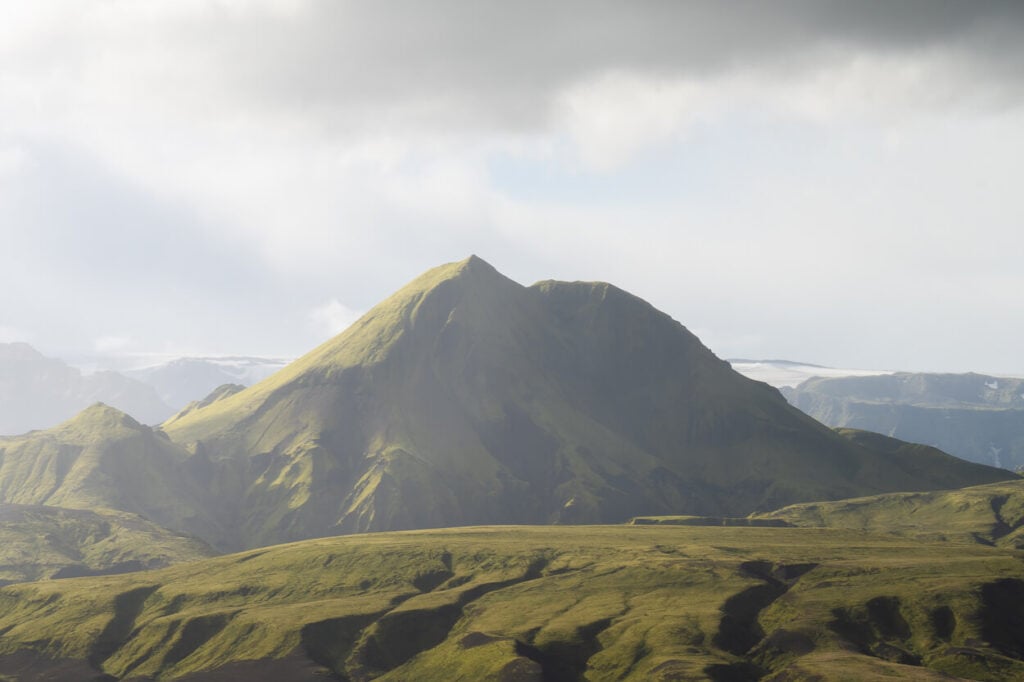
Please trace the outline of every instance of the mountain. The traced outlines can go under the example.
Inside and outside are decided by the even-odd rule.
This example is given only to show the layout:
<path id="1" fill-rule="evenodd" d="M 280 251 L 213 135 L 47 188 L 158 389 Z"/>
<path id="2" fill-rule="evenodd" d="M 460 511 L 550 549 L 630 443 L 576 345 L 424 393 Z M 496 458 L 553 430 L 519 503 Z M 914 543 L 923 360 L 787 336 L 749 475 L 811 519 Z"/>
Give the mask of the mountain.
<path id="1" fill-rule="evenodd" d="M 767 383 L 777 388 L 794 387 L 812 377 L 836 377 L 885 375 L 893 373 L 886 371 L 827 367 L 808 363 L 777 359 L 763 360 L 739 359 L 729 359 L 728 361 L 734 370 L 749 378 Z"/>
<path id="2" fill-rule="evenodd" d="M 121 370 L 123 374 L 154 387 L 163 401 L 175 409 L 181 409 L 192 401 L 197 400 L 224 384 L 239 384 L 248 386 L 264 379 L 285 366 L 288 361 L 276 358 L 236 357 L 184 357 L 148 367 Z"/>
<path id="3" fill-rule="evenodd" d="M 163 402 L 152 387 L 110 371 L 100 371 L 88 375 L 58 360 L 45 357 L 26 343 L 0 343 L 0 434 L 19 434 L 34 429 L 48 428 L 70 418 L 83 409 L 96 402 L 105 402 L 133 415 L 137 419 L 145 423 L 160 423 L 175 411 Z"/>
<path id="4" fill-rule="evenodd" d="M 741 515 L 801 501 L 841 498 L 899 490 L 923 490 L 992 482 L 1012 475 L 936 453 L 880 451 L 842 437 L 788 405 L 777 390 L 736 373 L 677 322 L 641 300 L 607 283 L 546 281 L 524 288 L 477 257 L 428 271 L 366 314 L 346 331 L 259 384 L 192 411 L 163 426 L 169 436 L 210 466 L 209 482 L 221 503 L 217 524 L 233 534 L 213 541 L 218 546 L 243 548 L 330 534 L 473 524 L 619 522 L 640 514 L 683 513 Z"/>
<path id="5" fill-rule="evenodd" d="M 114 408 L 98 403 L 66 422 L 46 431 L 36 431 L 21 436 L 0 438 L 0 504 L 40 505 L 90 510 L 116 510 L 140 515 L 157 524 L 206 538 L 217 537 L 217 529 L 207 518 L 214 501 L 203 485 L 203 462 L 171 442 L 161 432 L 143 425 Z"/>
<path id="6" fill-rule="evenodd" d="M 120 573 L 165 567 L 173 563 L 192 561 L 213 556 L 213 551 L 201 541 L 170 532 L 138 516 L 114 511 L 90 511 L 38 505 L 0 504 L 0 585 L 34 580 Z"/>
<path id="7" fill-rule="evenodd" d="M 672 680 L 972 680 L 1011 681 L 1024 679 L 1024 564 L 1016 551 L 969 544 L 939 543 L 828 528 L 569 527 L 466 528 L 317 539 L 122 576 L 18 584 L 0 589 L 0 677 L 6 680 L 181 680 L 185 682 L 312 682 L 316 680 L 488 680 L 531 682 L 546 680 L 614 680 L 664 682 Z"/>
<path id="8" fill-rule="evenodd" d="M 783 390 L 788 400 L 803 411 L 830 426 L 855 428 L 878 432 L 906 440 L 929 444 L 967 460 L 1012 469 L 1024 466 L 1024 380 L 973 374 L 929 374 L 897 373 L 886 376 L 809 379 L 795 388 Z"/>
<path id="9" fill-rule="evenodd" d="M 190 402 L 177 413 L 169 418 L 163 426 L 171 425 L 197 410 L 242 391 L 246 388 L 243 384 L 224 384 L 216 388 L 212 391 L 203 399 Z"/>

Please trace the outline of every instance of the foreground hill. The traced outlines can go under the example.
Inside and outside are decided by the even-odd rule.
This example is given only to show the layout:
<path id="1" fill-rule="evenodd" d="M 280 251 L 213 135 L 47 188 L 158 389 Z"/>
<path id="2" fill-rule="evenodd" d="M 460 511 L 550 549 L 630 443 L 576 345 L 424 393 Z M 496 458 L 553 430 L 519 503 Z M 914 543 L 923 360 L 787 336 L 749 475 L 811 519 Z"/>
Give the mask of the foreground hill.
<path id="1" fill-rule="evenodd" d="M 322 539 L 263 549 L 146 573 L 9 586 L 0 590 L 0 674 L 12 680 L 62 679 L 227 681 L 400 680 L 750 680 L 812 680 L 939 679 L 1016 680 L 1024 678 L 1024 628 L 1018 615 L 1024 607 L 1024 566 L 1016 552 L 974 545 L 951 546 L 834 529 L 623 527 L 470 528 Z"/>
<path id="2" fill-rule="evenodd" d="M 0 504 L 41 505 L 90 510 L 117 510 L 141 515 L 162 526 L 187 532 L 202 537 L 215 537 L 217 533 L 210 521 L 212 500 L 203 483 L 202 463 L 157 431 L 141 424 L 122 412 L 102 404 L 97 404 L 57 427 L 16 437 L 0 438 Z"/>
<path id="3" fill-rule="evenodd" d="M 922 374 L 899 373 L 885 376 L 810 379 L 793 388 L 784 388 L 783 392 L 791 403 L 829 426 L 857 428 L 886 434 L 905 440 L 929 444 L 967 460 L 1012 469 L 1024 466 L 1024 380 L 973 374 Z"/>
<path id="4" fill-rule="evenodd" d="M 429 271 L 372 310 L 348 330 L 261 383 L 183 415 L 163 425 L 170 437 L 212 465 L 210 479 L 223 506 L 220 524 L 234 535 L 217 539 L 219 546 L 249 547 L 337 533 L 491 523 L 620 522 L 640 513 L 746 514 L 799 501 L 840 498 L 888 491 L 945 488 L 991 482 L 1011 475 L 935 453 L 883 452 L 842 438 L 787 404 L 777 390 L 737 374 L 681 325 L 640 299 L 608 284 L 544 282 L 523 288 L 475 257 Z"/>
<path id="5" fill-rule="evenodd" d="M 165 567 L 173 563 L 185 562 L 213 556 L 212 550 L 200 541 L 170 532 L 136 515 L 110 511 L 97 512 L 36 505 L 20 505 L 0 504 L 0 584 L 45 579 L 107 574 Z"/>
<path id="6" fill-rule="evenodd" d="M 33 429 L 49 428 L 70 418 L 83 409 L 98 401 L 105 402 L 131 414 L 143 423 L 160 423 L 175 411 L 163 402 L 152 387 L 112 371 L 100 371 L 87 375 L 59 360 L 45 357 L 26 343 L 0 343 L 0 435 L 20 434 Z"/>
<path id="7" fill-rule="evenodd" d="M 839 528 L 891 533 L 934 540 L 971 540 L 984 544 L 1024 549 L 1024 481 L 1012 481 L 949 491 L 895 493 L 840 501 L 797 504 L 766 514 L 758 514 L 756 518 L 781 520 L 795 526 Z"/>

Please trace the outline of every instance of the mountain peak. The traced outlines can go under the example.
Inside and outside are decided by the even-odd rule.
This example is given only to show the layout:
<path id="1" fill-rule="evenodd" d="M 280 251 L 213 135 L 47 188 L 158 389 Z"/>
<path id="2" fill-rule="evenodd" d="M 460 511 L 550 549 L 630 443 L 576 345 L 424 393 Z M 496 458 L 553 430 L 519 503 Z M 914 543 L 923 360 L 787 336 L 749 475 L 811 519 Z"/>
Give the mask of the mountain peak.
<path id="1" fill-rule="evenodd" d="M 462 268 L 475 268 L 484 267 L 494 271 L 493 265 L 492 266 L 481 258 L 474 254 L 471 254 L 470 256 L 463 260 L 455 264 Z"/>
<path id="2" fill-rule="evenodd" d="M 69 427 L 77 429 L 103 429 L 123 427 L 135 430 L 146 428 L 126 413 L 102 402 L 96 402 L 82 411 L 59 427 Z"/>
<path id="3" fill-rule="evenodd" d="M 163 425 L 171 441 L 207 454 L 241 483 L 239 496 L 225 503 L 224 527 L 237 528 L 237 542 L 250 546 L 336 533 L 484 523 L 613 522 L 641 514 L 690 513 L 738 516 L 798 501 L 927 488 L 935 482 L 987 483 L 1009 475 L 927 454 L 915 465 L 847 440 L 789 406 L 776 390 L 738 375 L 669 315 L 613 285 L 599 282 L 547 282 L 527 288 L 505 277 L 477 256 L 429 270 L 371 310 L 349 328 L 266 381 Z"/>
<path id="4" fill-rule="evenodd" d="M 29 344 L 25 342 L 11 342 L 9 343 L 0 343 L 0 355 L 12 359 L 23 360 L 27 359 L 38 360 L 44 357 L 39 351 Z"/>
<path id="5" fill-rule="evenodd" d="M 458 261 L 445 264 L 432 268 L 410 282 L 402 291 L 411 289 L 426 290 L 431 289 L 446 281 L 457 280 L 471 282 L 475 285 L 482 285 L 488 281 L 499 282 L 511 281 L 486 261 L 475 255 L 470 255 L 468 258 Z"/>

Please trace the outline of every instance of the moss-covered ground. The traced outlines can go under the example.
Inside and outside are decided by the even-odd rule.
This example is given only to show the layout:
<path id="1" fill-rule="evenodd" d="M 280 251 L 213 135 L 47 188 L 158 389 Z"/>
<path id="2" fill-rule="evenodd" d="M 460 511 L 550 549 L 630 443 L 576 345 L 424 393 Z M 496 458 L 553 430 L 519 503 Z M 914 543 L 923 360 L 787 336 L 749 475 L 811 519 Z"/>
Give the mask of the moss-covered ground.
<path id="1" fill-rule="evenodd" d="M 1020 680 L 1024 672 L 1024 563 L 1016 550 L 953 542 L 934 542 L 845 530 L 797 528 L 668 526 L 591 526 L 583 527 L 486 527 L 364 535 L 304 541 L 131 575 L 21 584 L 0 589 L 0 674 L 12 680 L 40 679 L 59 671 L 63 679 L 312 680 L 688 680 L 943 679 Z"/>
<path id="2" fill-rule="evenodd" d="M 896 493 L 828 502 L 807 503 L 792 505 L 770 513 L 754 515 L 746 521 L 753 523 L 777 522 L 806 527 L 824 527 L 889 533 L 929 540 L 964 541 L 1024 549 L 1024 481 L 1018 480 L 946 491 L 910 493 Z"/>
<path id="3" fill-rule="evenodd" d="M 170 564 L 196 560 L 213 556 L 215 552 L 201 541 L 169 531 L 137 515 L 107 510 L 91 511 L 36 505 L 0 504 L 0 584 L 52 578 L 60 578 L 123 572 L 162 567 Z"/>

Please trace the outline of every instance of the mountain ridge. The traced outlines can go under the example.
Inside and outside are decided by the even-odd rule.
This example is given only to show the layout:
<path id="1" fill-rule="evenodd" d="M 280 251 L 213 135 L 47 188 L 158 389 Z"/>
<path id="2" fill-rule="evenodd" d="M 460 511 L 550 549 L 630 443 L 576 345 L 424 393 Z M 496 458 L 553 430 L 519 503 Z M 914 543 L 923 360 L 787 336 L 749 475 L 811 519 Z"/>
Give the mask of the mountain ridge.
<path id="1" fill-rule="evenodd" d="M 792 404 L 829 426 L 858 428 L 883 433 L 906 440 L 926 443 L 971 461 L 1013 469 L 1024 466 L 1024 380 L 973 373 L 901 373 L 885 376 L 808 379 L 794 388 L 783 388 L 783 393 Z"/>
<path id="2" fill-rule="evenodd" d="M 269 379 L 163 425 L 170 439 L 207 458 L 232 498 L 243 500 L 223 526 L 240 528 L 244 546 L 335 533 L 485 523 L 618 522 L 639 514 L 668 511 L 733 515 L 771 509 L 797 500 L 832 499 L 889 490 L 946 487 L 997 480 L 1000 475 L 953 461 L 937 460 L 934 472 L 847 441 L 788 405 L 777 390 L 738 375 L 678 322 L 633 295 L 607 283 L 542 281 L 524 288 L 476 256 L 426 271 L 343 331 Z"/>
<path id="3" fill-rule="evenodd" d="M 33 430 L 46 429 L 69 419 L 96 401 L 109 403 L 147 423 L 158 423 L 173 414 L 174 410 L 164 403 L 151 386 L 113 371 L 99 371 L 88 374 L 59 360 L 46 357 L 28 343 L 0 343 L 0 435 L 16 435 Z"/>
<path id="4" fill-rule="evenodd" d="M 641 299 L 608 283 L 542 281 L 526 288 L 477 257 L 437 267 L 417 277 L 341 333 L 271 377 L 248 388 L 225 386 L 154 430 L 102 403 L 50 430 L 0 440 L 0 502 L 114 509 L 143 515 L 167 527 L 198 536 L 222 552 L 322 536 L 373 531 L 488 524 L 619 523 L 636 516 L 681 514 L 741 516 L 790 504 L 901 491 L 960 487 L 1014 478 L 1013 474 L 959 461 L 931 449 L 839 435 L 788 404 L 777 389 L 737 374 L 678 322 Z"/>

